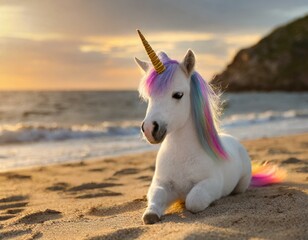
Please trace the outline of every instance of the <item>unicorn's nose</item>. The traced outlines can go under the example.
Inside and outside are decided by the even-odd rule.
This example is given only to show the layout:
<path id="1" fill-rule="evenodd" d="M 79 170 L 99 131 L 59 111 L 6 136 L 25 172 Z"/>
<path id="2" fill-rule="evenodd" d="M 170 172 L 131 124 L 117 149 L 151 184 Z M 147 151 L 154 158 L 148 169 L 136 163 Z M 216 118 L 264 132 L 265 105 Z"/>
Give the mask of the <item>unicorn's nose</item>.
<path id="1" fill-rule="evenodd" d="M 163 122 L 159 123 L 158 121 L 144 121 L 141 125 L 141 130 L 149 142 L 153 144 L 159 143 L 163 141 L 166 135 L 167 131 L 167 124 L 166 124 Z"/>
<path id="2" fill-rule="evenodd" d="M 144 134 L 144 122 L 143 123 L 142 121 L 141 130 Z"/>
<path id="3" fill-rule="evenodd" d="M 163 141 L 166 135 L 167 131 L 167 124 L 163 123 L 165 122 L 160 122 L 160 125 L 157 121 L 153 121 L 152 124 L 153 124 L 152 135 L 153 139 L 154 137 L 155 143 L 159 143 Z"/>
<path id="4" fill-rule="evenodd" d="M 155 121 L 153 121 L 152 124 L 152 130 L 151 132 L 152 136 L 155 136 L 159 130 L 159 124 Z M 145 122 L 142 122 L 141 129 L 141 130 L 144 134 L 145 131 L 145 127 L 144 129 Z"/>
<path id="5" fill-rule="evenodd" d="M 152 122 L 153 126 L 152 135 L 154 138 L 156 136 L 158 131 L 159 131 L 159 124 L 155 121 Z"/>

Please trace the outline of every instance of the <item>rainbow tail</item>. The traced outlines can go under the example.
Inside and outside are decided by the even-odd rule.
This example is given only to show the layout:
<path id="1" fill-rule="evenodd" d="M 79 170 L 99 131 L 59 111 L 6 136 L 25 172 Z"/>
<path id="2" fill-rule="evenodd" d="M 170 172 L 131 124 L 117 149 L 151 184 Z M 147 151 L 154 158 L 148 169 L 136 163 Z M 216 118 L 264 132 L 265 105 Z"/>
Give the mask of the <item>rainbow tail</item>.
<path id="1" fill-rule="evenodd" d="M 262 164 L 258 163 L 252 163 L 252 176 L 250 186 L 255 187 L 259 187 L 281 182 L 285 179 L 286 175 L 286 171 L 285 170 L 278 167 L 278 165 L 272 164 L 268 164 L 270 163 L 266 162 Z"/>

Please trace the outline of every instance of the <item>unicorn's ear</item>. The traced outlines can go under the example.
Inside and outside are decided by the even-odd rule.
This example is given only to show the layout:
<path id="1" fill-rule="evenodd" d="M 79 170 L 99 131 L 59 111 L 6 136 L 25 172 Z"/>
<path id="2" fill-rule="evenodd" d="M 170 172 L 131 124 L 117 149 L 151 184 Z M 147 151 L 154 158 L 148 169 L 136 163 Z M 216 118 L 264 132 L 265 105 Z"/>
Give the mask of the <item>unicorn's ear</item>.
<path id="1" fill-rule="evenodd" d="M 186 54 L 183 61 L 181 63 L 181 67 L 183 70 L 187 75 L 188 76 L 190 76 L 194 69 L 195 63 L 195 56 L 192 50 L 189 49 Z"/>
<path id="2" fill-rule="evenodd" d="M 139 59 L 136 57 L 135 56 L 135 61 L 140 68 L 141 69 L 145 72 L 147 72 L 150 67 L 150 63 L 145 61 L 143 61 Z"/>

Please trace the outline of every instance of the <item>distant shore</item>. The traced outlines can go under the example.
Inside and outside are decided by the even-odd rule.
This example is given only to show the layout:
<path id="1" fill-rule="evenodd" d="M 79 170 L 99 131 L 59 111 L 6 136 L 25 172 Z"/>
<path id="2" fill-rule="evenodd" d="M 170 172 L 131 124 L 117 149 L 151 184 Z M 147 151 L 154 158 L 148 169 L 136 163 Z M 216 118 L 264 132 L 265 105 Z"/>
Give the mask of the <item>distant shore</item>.
<path id="1" fill-rule="evenodd" d="M 250 189 L 244 194 L 229 196 L 217 201 L 202 213 L 194 214 L 182 209 L 173 209 L 164 217 L 161 222 L 152 226 L 146 226 L 142 224 L 141 217 L 146 205 L 146 195 L 154 170 L 156 152 L 150 152 L 139 154 L 129 154 L 119 157 L 111 157 L 103 160 L 91 161 L 45 166 L 0 173 L 0 239 L 9 239 L 13 238 L 24 239 L 171 239 L 245 239 L 249 238 L 268 239 L 303 239 L 308 236 L 308 179 L 307 175 L 308 167 L 308 134 L 286 136 L 243 141 L 253 161 L 271 161 L 279 164 L 289 172 L 285 183 L 259 188 Z"/>

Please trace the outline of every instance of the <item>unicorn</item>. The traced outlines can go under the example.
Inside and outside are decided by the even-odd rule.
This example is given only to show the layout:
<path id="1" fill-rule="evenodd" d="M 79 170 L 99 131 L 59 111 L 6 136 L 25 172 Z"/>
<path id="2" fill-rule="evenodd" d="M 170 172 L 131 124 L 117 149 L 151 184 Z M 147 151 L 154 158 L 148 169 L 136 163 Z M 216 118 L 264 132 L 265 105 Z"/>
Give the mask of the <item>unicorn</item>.
<path id="1" fill-rule="evenodd" d="M 157 156 L 154 176 L 150 185 L 147 196 L 148 204 L 142 218 L 145 224 L 153 224 L 159 221 L 167 208 L 176 201 L 184 201 L 186 209 L 194 213 L 205 210 L 213 201 L 233 193 L 244 193 L 251 183 L 252 173 L 250 158 L 246 150 L 237 139 L 222 132 L 219 127 L 219 97 L 195 69 L 196 60 L 193 51 L 188 50 L 183 60 L 179 62 L 171 59 L 163 52 L 156 54 L 141 32 L 137 30 L 151 62 L 143 61 L 135 57 L 136 63 L 145 73 L 139 87 L 140 96 L 148 102 L 146 114 L 141 126 L 141 131 L 150 144 L 161 144 Z"/>

